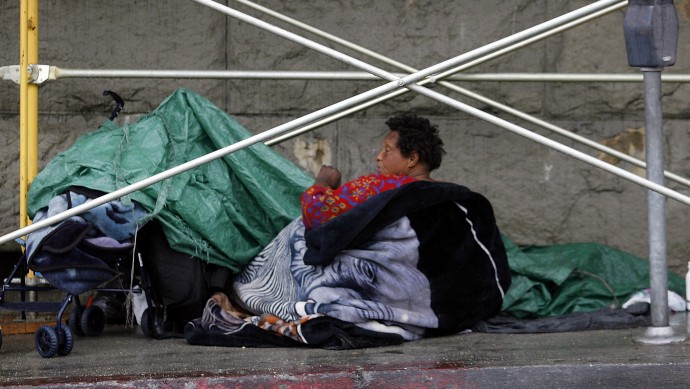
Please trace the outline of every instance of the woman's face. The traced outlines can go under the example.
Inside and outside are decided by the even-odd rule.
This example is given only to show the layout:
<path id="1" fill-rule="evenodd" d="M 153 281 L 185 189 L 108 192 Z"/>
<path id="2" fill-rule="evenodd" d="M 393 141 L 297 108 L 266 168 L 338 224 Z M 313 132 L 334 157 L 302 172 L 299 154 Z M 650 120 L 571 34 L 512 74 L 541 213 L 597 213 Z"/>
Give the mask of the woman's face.
<path id="1" fill-rule="evenodd" d="M 396 131 L 390 131 L 384 139 L 382 145 L 382 147 L 376 158 L 378 171 L 381 174 L 395 174 L 397 175 L 409 173 L 409 158 L 403 156 L 398 146 L 398 141 L 399 133 Z"/>

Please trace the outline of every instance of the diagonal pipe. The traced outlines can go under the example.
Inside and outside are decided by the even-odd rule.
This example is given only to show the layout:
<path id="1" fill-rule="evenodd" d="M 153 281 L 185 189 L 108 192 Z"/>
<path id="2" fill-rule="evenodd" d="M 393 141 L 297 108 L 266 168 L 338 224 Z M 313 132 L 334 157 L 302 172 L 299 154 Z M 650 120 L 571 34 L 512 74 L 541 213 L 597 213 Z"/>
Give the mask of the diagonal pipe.
<path id="1" fill-rule="evenodd" d="M 646 162 L 601 144 L 523 112 L 446 81 L 439 81 L 437 84 L 510 114 L 528 122 L 534 124 L 602 152 L 639 167 L 646 168 Z M 418 71 L 412 67 L 351 42 L 316 28 L 312 26 L 259 5 L 248 0 L 232 0 L 236 2 L 288 23 L 299 28 L 360 53 L 408 72 Z M 582 24 L 627 6 L 627 0 L 604 9 L 594 12 L 579 19 L 556 27 L 546 32 L 524 40 L 508 47 L 501 49 L 432 78 L 446 78 L 458 72 L 463 71 L 487 61 L 555 34 Z M 690 186 L 690 180 L 668 171 L 664 171 L 664 177 L 686 186 Z M 271 145 L 290 138 L 292 136 L 287 135 L 271 141 Z M 307 131 L 297 130 L 294 137 Z M 397 95 L 408 92 L 410 90 L 401 90 Z M 316 126 L 309 126 L 308 130 L 312 130 Z"/>
<path id="2" fill-rule="evenodd" d="M 393 74 L 340 52 L 290 32 L 211 0 L 192 0 L 196 2 L 263 29 L 274 34 L 361 69 L 388 80 L 392 83 L 397 82 L 398 86 L 406 88 L 484 120 L 570 156 L 658 192 L 685 204 L 690 205 L 690 197 L 684 195 L 660 185 L 574 149 L 532 132 L 521 127 L 417 84 L 421 78 L 428 77 L 453 67 L 481 57 L 481 53 L 492 53 L 510 46 L 512 41 L 524 41 L 539 35 L 540 29 L 559 26 L 577 19 L 577 15 L 587 15 L 605 9 L 610 6 L 619 7 L 625 5 L 620 0 L 609 1 L 603 0 L 584 7 L 490 44 L 401 78 Z"/>
<path id="3" fill-rule="evenodd" d="M 555 24 L 562 23 L 570 18 L 575 18 L 583 11 L 580 9 L 483 47 L 445 61 L 399 79 L 382 70 L 366 64 L 363 68 L 374 70 L 381 75 L 394 78 L 386 84 L 316 111 L 289 122 L 220 149 L 97 198 L 89 202 L 0 237 L 1 244 L 46 227 L 133 192 L 241 149 L 288 132 L 293 129 L 321 119 L 334 112 L 345 110 L 365 101 L 369 101 L 399 87 L 407 87 L 455 107 L 518 133 L 530 132 L 504 120 L 495 117 L 422 87 L 413 84 L 421 79 L 482 55 L 509 45 L 513 42 L 537 34 Z M 690 206 L 690 198 L 659 185 L 640 178 L 626 171 L 614 167 L 598 166 L 605 170 L 617 171 L 620 176 L 628 175 L 630 180 L 638 180 L 640 184 Z M 237 14 L 241 15 L 241 19 L 249 22 L 256 21 L 259 26 L 268 27 L 270 31 L 282 35 L 297 37 L 299 41 L 307 41 L 302 38 L 216 3 L 198 0 L 193 0 L 201 3 L 205 3 L 225 13 Z M 535 136 L 559 151 L 569 155 L 576 155 L 594 165 L 606 164 L 583 153 L 566 147 L 540 136 L 524 134 L 527 138 Z M 323 48 L 325 53 L 335 53 L 338 58 L 348 59 L 346 63 L 358 64 L 362 62 L 312 42 L 308 46 L 317 49 Z M 610 0 L 604 0 L 584 8 L 614 2 Z"/>

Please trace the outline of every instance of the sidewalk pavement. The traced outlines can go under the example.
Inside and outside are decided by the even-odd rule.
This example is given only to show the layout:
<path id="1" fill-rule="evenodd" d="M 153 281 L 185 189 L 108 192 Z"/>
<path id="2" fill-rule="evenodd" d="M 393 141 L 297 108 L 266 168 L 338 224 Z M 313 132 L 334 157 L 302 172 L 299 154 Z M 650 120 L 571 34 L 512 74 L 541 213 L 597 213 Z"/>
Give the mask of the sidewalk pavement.
<path id="1" fill-rule="evenodd" d="M 673 388 L 690 387 L 690 341 L 661 345 L 640 344 L 637 340 L 647 328 L 542 334 L 503 334 L 469 333 L 410 342 L 399 346 L 344 351 L 298 348 L 229 348 L 188 345 L 184 339 L 156 340 L 144 337 L 139 330 L 118 326 L 108 326 L 100 337 L 76 337 L 73 351 L 65 357 L 42 358 L 35 349 L 33 335 L 5 335 L 0 352 L 0 386 L 10 387 L 127 388 L 211 388 L 222 387 L 273 388 L 656 388 Z M 676 334 L 685 334 L 687 330 L 686 313 L 677 313 L 669 317 Z"/>

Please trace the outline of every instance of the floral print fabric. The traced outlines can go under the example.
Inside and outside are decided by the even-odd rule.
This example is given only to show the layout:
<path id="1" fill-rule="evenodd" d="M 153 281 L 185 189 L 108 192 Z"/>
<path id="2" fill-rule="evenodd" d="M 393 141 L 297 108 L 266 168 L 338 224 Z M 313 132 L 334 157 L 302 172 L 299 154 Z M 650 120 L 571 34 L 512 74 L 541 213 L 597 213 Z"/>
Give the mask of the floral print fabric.
<path id="1" fill-rule="evenodd" d="M 302 216 L 305 227 L 311 229 L 349 210 L 373 196 L 388 190 L 397 188 L 405 184 L 416 181 L 413 177 L 401 175 L 392 175 L 372 174 L 357 178 L 344 184 L 336 189 L 316 185 L 312 186 L 302 193 L 301 198 Z"/>

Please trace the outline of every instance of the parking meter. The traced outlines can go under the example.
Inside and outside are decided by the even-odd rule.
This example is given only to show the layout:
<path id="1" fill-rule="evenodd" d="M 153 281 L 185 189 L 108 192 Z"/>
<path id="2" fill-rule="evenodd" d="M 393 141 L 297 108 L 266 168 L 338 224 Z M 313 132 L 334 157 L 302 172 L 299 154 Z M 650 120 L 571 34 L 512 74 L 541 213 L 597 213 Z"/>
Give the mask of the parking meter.
<path id="1" fill-rule="evenodd" d="M 647 179 L 662 186 L 664 181 L 663 154 L 663 145 L 664 141 L 661 99 L 661 72 L 663 68 L 675 64 L 678 29 L 678 21 L 673 0 L 629 0 L 624 21 L 624 34 L 629 66 L 640 68 L 643 74 L 645 103 L 645 146 Z M 668 289 L 665 226 L 665 196 L 652 190 L 648 190 L 647 196 L 648 214 L 650 281 L 651 325 L 642 336 L 636 338 L 640 343 L 655 344 L 664 344 L 682 341 L 688 338 L 683 334 L 676 334 L 669 324 L 668 315 Z"/>
<path id="2" fill-rule="evenodd" d="M 678 20 L 673 0 L 629 0 L 624 21 L 624 34 L 628 60 L 630 67 L 636 67 L 657 68 L 671 66 L 675 64 L 678 30 Z"/>

